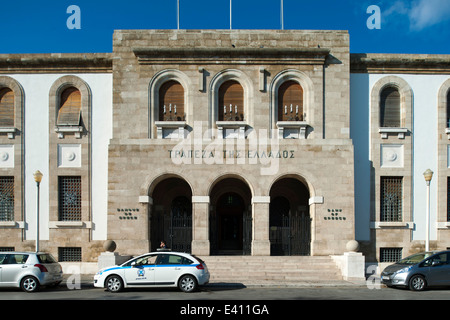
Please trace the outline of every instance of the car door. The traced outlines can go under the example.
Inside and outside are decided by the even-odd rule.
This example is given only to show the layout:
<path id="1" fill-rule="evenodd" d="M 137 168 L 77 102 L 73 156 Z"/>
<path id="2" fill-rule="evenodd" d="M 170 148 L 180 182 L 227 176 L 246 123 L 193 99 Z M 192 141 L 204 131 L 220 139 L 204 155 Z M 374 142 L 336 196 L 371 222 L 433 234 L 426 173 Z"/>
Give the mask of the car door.
<path id="1" fill-rule="evenodd" d="M 182 266 L 183 257 L 175 254 L 160 254 L 159 258 L 158 258 L 155 270 L 155 285 L 175 285 L 177 280 L 183 271 Z"/>
<path id="2" fill-rule="evenodd" d="M 8 254 L 3 264 L 1 265 L 2 269 L 2 283 L 7 286 L 17 284 L 17 281 L 28 266 L 24 264 L 28 258 L 28 255 L 20 254 Z"/>
<path id="3" fill-rule="evenodd" d="M 450 258 L 448 253 L 442 253 L 444 254 L 437 255 L 431 258 L 429 264 L 429 283 L 433 285 L 450 285 L 450 262 L 449 258 Z"/>
<path id="4" fill-rule="evenodd" d="M 7 256 L 7 254 L 0 254 L 0 286 L 4 285 L 3 284 L 2 279 L 2 273 L 3 263 L 6 262 Z"/>
<path id="5" fill-rule="evenodd" d="M 154 285 L 155 269 L 155 263 L 158 255 L 147 255 L 145 256 L 139 257 L 132 261 L 129 267 L 125 267 L 124 272 L 125 283 L 126 282 L 128 286 L 145 287 Z"/>

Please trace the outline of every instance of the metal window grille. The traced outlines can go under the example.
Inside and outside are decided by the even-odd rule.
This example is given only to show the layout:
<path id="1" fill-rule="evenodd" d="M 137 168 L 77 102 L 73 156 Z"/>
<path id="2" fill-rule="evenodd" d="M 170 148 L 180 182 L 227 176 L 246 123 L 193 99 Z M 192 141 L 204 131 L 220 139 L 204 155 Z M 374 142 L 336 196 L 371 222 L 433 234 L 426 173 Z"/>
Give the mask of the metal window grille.
<path id="1" fill-rule="evenodd" d="M 447 221 L 450 221 L 450 177 L 447 177 Z"/>
<path id="2" fill-rule="evenodd" d="M 380 221 L 391 221 L 398 222 L 402 221 L 402 177 L 381 177 L 381 214 Z"/>
<path id="3" fill-rule="evenodd" d="M 402 248 L 380 248 L 380 262 L 395 262 L 401 259 L 402 259 Z"/>
<path id="4" fill-rule="evenodd" d="M 58 258 L 59 262 L 81 262 L 82 260 L 82 248 L 80 247 L 59 247 L 58 250 Z"/>
<path id="5" fill-rule="evenodd" d="M 0 177 L 0 221 L 14 221 L 14 177 Z"/>
<path id="6" fill-rule="evenodd" d="M 15 251 L 15 247 L 0 247 L 0 252 L 13 252 Z"/>
<path id="7" fill-rule="evenodd" d="M 59 179 L 59 220 L 62 221 L 81 221 L 82 217 L 81 202 L 81 176 L 60 176 Z"/>

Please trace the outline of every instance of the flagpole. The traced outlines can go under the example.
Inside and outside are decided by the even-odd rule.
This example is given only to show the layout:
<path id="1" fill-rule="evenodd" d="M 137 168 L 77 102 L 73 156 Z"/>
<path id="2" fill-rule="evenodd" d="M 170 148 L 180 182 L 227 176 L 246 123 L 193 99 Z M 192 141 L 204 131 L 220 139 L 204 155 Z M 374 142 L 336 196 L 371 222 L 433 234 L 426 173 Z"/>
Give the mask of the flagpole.
<path id="1" fill-rule="evenodd" d="M 179 31 L 180 27 L 180 0 L 177 0 L 177 28 Z"/>
<path id="2" fill-rule="evenodd" d="M 230 31 L 232 28 L 232 0 L 230 0 Z"/>
<path id="3" fill-rule="evenodd" d="M 281 29 L 284 30 L 284 11 L 283 0 L 281 0 L 281 8 L 280 12 L 281 20 Z"/>

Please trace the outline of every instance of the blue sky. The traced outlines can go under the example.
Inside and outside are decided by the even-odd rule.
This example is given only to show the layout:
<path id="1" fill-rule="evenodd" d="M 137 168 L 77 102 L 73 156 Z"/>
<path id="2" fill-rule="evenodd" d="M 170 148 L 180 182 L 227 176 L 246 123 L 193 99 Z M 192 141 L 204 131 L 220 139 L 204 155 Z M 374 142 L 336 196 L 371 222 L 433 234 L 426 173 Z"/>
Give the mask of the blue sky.
<path id="1" fill-rule="evenodd" d="M 20 0 L 18 1 L 3 1 L 0 10 L 0 26 L 2 33 L 0 53 L 112 52 L 112 34 L 115 29 L 177 29 L 176 0 L 34 0 Z M 284 29 L 313 29 L 350 30 L 350 49 L 352 53 L 413 53 L 450 54 L 450 0 L 323 0 L 319 1 L 291 0 L 284 0 Z M 180 0 L 180 29 L 230 29 L 229 0 Z M 232 0 L 232 29 L 281 29 L 280 14 L 280 0 Z M 80 8 L 79 20 L 81 29 L 68 29 L 67 20 L 72 18 L 72 12 L 67 13 L 67 8 L 73 4 Z M 373 18 L 373 11 L 367 12 L 370 5 L 376 5 L 380 10 L 379 19 L 380 29 L 368 29 L 367 20 Z"/>

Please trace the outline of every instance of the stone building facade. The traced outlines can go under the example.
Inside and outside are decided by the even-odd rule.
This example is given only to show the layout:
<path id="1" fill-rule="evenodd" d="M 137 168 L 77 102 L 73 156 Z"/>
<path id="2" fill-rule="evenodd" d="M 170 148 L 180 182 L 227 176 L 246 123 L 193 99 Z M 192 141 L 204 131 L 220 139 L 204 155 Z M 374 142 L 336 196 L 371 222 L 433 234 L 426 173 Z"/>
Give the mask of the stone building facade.
<path id="1" fill-rule="evenodd" d="M 450 60 L 448 55 L 378 54 L 352 54 L 351 59 L 351 78 L 352 140 L 356 148 L 355 157 L 355 205 L 357 216 L 357 236 L 369 261 L 389 262 L 425 249 L 427 211 L 429 211 L 429 249 L 445 249 L 450 247 L 449 182 L 449 137 L 447 133 L 449 114 L 449 90 Z M 429 168 L 434 172 L 430 187 L 430 205 L 427 209 L 427 188 L 423 173 Z M 393 110 L 389 114 L 382 111 L 387 109 Z"/>
<path id="2" fill-rule="evenodd" d="M 40 247 L 53 253 L 62 261 L 94 262 L 102 251 L 105 240 L 114 240 L 120 253 L 134 255 L 157 249 L 163 240 L 174 250 L 189 251 L 198 255 L 339 255 L 346 251 L 348 242 L 357 239 L 368 261 L 383 261 L 386 252 L 404 255 L 423 247 L 422 220 L 423 203 L 416 199 L 423 191 L 419 184 L 422 167 L 429 159 L 440 184 L 432 189 L 434 197 L 432 243 L 434 247 L 448 247 L 447 182 L 448 177 L 447 84 L 450 78 L 450 59 L 446 56 L 357 55 L 349 52 L 350 35 L 344 31 L 254 30 L 119 30 L 114 32 L 112 54 L 0 55 L 0 107 L 13 111 L 14 119 L 0 111 L 0 132 L 2 195 L 0 248 L 33 251 L 35 241 L 36 193 L 33 171 L 42 170 L 40 213 Z M 430 113 L 432 108 L 432 134 L 424 129 L 416 116 Z M 428 150 L 428 158 L 417 150 Z"/>
<path id="3" fill-rule="evenodd" d="M 109 188 L 108 235 L 121 245 L 135 249 L 137 253 L 156 246 L 151 236 L 160 226 L 150 217 L 170 215 L 175 198 L 186 197 L 192 216 L 192 252 L 201 255 L 230 251 L 258 255 L 270 255 L 271 215 L 282 215 L 282 207 L 271 207 L 273 198 L 282 197 L 289 202 L 288 212 L 294 215 L 306 214 L 312 222 L 308 234 L 302 236 L 310 248 L 308 254 L 331 254 L 343 251 L 347 242 L 354 238 L 353 177 L 353 148 L 349 135 L 349 87 L 349 69 L 348 36 L 347 32 L 209 31 L 117 31 L 114 35 L 113 85 L 114 89 L 114 112 L 113 137 L 109 146 Z M 175 119 L 175 103 L 165 105 L 166 115 L 172 113 L 172 121 L 161 117 L 161 87 L 169 81 L 180 83 L 183 92 L 184 114 Z M 280 89 L 288 81 L 303 88 L 303 100 L 294 105 L 282 105 L 282 113 L 292 115 L 294 119 L 279 119 Z M 241 100 L 235 103 L 219 104 L 222 87 L 231 82 L 241 87 Z M 131 220 L 120 220 L 122 209 L 140 209 Z M 331 210 L 338 210 L 344 220 L 327 220 Z M 229 213 L 223 207 L 224 197 L 232 197 Z"/>

